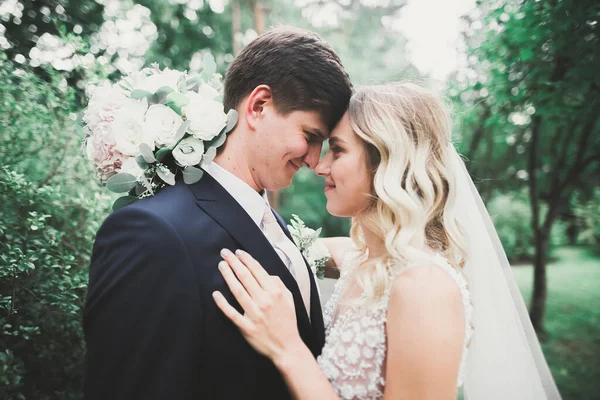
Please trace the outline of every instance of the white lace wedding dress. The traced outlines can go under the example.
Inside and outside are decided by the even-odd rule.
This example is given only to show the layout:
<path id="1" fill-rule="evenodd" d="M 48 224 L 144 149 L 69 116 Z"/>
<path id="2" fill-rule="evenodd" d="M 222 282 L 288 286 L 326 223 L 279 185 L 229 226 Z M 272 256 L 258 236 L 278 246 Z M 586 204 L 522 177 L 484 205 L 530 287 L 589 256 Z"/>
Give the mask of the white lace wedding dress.
<path id="1" fill-rule="evenodd" d="M 390 292 L 389 287 L 382 298 L 377 304 L 367 307 L 354 304 L 347 305 L 345 300 L 358 298 L 362 296 L 353 278 L 355 267 L 361 261 L 354 252 L 342 265 L 340 278 L 336 284 L 333 295 L 326 304 L 324 311 L 324 320 L 326 328 L 326 341 L 322 353 L 318 358 L 318 363 L 341 399 L 383 399 L 385 383 L 385 366 L 387 345 L 386 334 L 387 309 Z M 468 287 L 462 275 L 441 256 L 436 256 L 436 263 L 453 278 L 461 290 L 465 317 L 465 336 L 458 385 L 462 385 L 467 348 L 473 330 L 471 324 L 472 308 Z"/>

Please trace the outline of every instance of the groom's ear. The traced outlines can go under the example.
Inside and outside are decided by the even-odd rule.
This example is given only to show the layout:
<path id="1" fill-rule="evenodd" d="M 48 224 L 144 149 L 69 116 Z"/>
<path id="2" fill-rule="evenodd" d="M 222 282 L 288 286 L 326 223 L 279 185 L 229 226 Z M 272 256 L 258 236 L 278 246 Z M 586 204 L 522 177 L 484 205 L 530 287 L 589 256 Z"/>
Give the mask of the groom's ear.
<path id="1" fill-rule="evenodd" d="M 245 116 L 248 124 L 251 129 L 256 129 L 256 123 L 261 120 L 264 116 L 267 107 L 273 107 L 273 97 L 271 88 L 266 85 L 259 85 L 249 94 L 245 109 Z"/>

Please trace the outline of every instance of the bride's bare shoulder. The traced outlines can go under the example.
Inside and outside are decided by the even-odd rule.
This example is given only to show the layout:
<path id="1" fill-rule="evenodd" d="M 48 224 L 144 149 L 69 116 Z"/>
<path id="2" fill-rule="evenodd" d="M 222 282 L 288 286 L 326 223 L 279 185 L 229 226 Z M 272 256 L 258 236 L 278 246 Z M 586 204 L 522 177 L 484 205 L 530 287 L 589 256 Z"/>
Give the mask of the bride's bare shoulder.
<path id="1" fill-rule="evenodd" d="M 406 300 L 430 302 L 434 299 L 438 300 L 442 302 L 449 298 L 453 298 L 460 299 L 461 293 L 460 289 L 456 281 L 450 274 L 441 267 L 432 263 L 431 265 L 424 265 L 408 269 L 398 274 L 395 278 L 392 287 L 392 295 L 401 296 Z"/>
<path id="2" fill-rule="evenodd" d="M 347 237 L 334 237 L 330 238 L 322 238 L 318 239 L 322 244 L 326 246 L 332 256 L 329 262 L 334 264 L 337 269 L 340 269 L 345 258 L 348 253 L 354 249 L 354 244 L 351 238 Z"/>

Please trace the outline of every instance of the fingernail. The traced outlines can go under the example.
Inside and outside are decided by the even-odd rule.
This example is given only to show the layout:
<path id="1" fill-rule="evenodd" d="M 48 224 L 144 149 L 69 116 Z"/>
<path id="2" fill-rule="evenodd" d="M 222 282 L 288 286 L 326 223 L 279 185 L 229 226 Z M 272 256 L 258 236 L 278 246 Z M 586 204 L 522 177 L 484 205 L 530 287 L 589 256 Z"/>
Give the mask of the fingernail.
<path id="1" fill-rule="evenodd" d="M 225 248 L 223 249 L 222 249 L 220 253 L 221 255 L 221 256 L 225 257 L 230 256 L 232 255 L 231 251 Z"/>
<path id="2" fill-rule="evenodd" d="M 221 295 L 218 291 L 214 291 L 212 294 L 212 295 L 215 300 L 219 299 Z"/>
<path id="3" fill-rule="evenodd" d="M 241 256 L 246 254 L 243 250 L 239 249 L 238 248 L 235 252 L 236 256 Z"/>
<path id="4" fill-rule="evenodd" d="M 222 272 L 224 272 L 226 267 L 226 262 L 222 261 L 218 263 L 218 269 Z"/>

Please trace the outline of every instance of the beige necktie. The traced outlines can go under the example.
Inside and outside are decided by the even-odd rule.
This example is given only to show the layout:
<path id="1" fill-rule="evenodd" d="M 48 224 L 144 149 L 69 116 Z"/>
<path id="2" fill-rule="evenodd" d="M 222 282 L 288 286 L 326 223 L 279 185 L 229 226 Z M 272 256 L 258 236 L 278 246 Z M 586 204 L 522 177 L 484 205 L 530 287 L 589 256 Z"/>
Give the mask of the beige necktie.
<path id="1" fill-rule="evenodd" d="M 294 244 L 285 234 L 283 230 L 277 221 L 269 206 L 266 206 L 262 221 L 265 230 L 272 244 L 284 253 L 288 257 L 291 262 L 290 271 L 296 279 L 302 296 L 307 313 L 310 320 L 310 278 L 308 273 L 308 269 L 306 265 L 299 249 Z"/>

